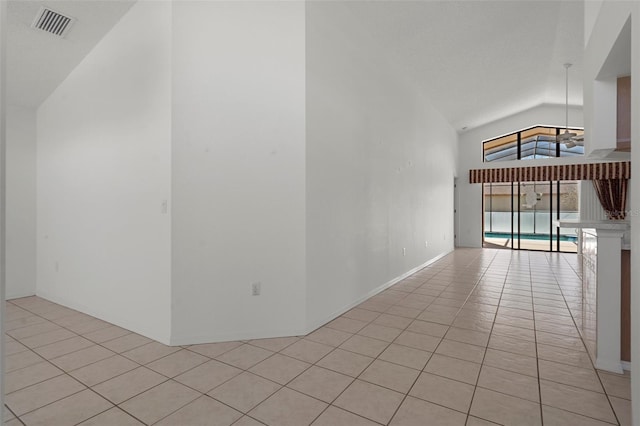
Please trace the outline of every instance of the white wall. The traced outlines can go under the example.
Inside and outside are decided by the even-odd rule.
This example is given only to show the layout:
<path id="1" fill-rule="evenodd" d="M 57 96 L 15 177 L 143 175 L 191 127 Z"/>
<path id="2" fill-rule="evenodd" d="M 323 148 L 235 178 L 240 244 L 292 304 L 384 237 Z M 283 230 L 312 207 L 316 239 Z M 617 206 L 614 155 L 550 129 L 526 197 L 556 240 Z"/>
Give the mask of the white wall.
<path id="1" fill-rule="evenodd" d="M 11 106 L 7 108 L 6 126 L 7 152 L 6 177 L 7 181 L 6 198 L 6 295 L 7 299 L 34 295 L 36 291 L 36 112 L 32 109 Z"/>
<path id="2" fill-rule="evenodd" d="M 603 69 L 607 69 L 609 74 L 617 69 L 624 71 L 628 66 L 628 59 L 615 55 L 615 58 L 610 55 L 615 48 L 616 41 L 630 16 L 631 19 L 631 46 L 629 54 L 631 55 L 631 67 L 630 72 L 632 80 L 632 97 L 631 102 L 632 116 L 637 117 L 640 110 L 640 53 L 640 2 L 630 2 L 604 1 L 600 9 L 585 51 L 585 125 L 586 129 L 598 124 L 596 115 L 597 101 L 593 92 L 593 85 Z M 631 233 L 631 308 L 631 320 L 632 346 L 631 350 L 632 368 L 632 395 L 633 425 L 640 426 L 640 369 L 637 364 L 640 359 L 640 212 L 639 197 L 631 197 Z M 631 139 L 633 145 L 631 155 L 633 164 L 640 164 L 640 149 L 636 146 L 640 138 L 640 120 L 632 120 Z M 633 172 L 630 187 L 640 188 L 640 174 Z"/>
<path id="3" fill-rule="evenodd" d="M 307 6 L 307 316 L 310 328 L 318 326 L 387 283 L 425 262 L 453 249 L 453 183 L 455 172 L 456 132 L 431 105 L 418 95 L 418 91 L 404 75 L 383 60 L 371 38 L 357 31 L 357 17 L 352 17 L 340 2 L 309 2 Z"/>
<path id="4" fill-rule="evenodd" d="M 536 125 L 544 125 L 564 127 L 565 115 L 565 107 L 561 105 L 542 105 L 465 132 L 459 136 L 459 158 L 458 173 L 460 177 L 458 186 L 460 203 L 459 214 L 460 219 L 458 237 L 458 247 L 482 247 L 482 223 L 483 219 L 482 206 L 482 184 L 469 184 L 469 170 L 478 168 L 489 167 L 488 163 L 483 163 L 483 152 L 482 141 Z M 569 112 L 569 125 L 579 127 L 583 126 L 582 107 L 570 107 Z M 523 165 L 521 161 L 490 163 L 491 167 L 514 167 Z M 529 165 L 551 163 L 555 161 L 581 161 L 576 159 L 552 159 L 547 161 L 539 160 L 526 162 Z"/>
<path id="5" fill-rule="evenodd" d="M 304 331 L 305 255 L 305 7 L 303 2 L 184 2 L 174 3 L 173 26 L 173 279 L 173 320 L 172 343 L 176 344 L 298 334 Z M 251 296 L 251 283 L 260 281 L 262 288 L 261 296 Z"/>
<path id="6" fill-rule="evenodd" d="M 170 214 L 162 209 L 163 202 L 170 201 L 171 74 L 171 3 L 159 1 L 143 2 L 137 3 L 42 105 L 38 111 L 37 181 L 38 227 L 37 293 L 46 298 L 80 310 L 166 343 L 170 338 Z"/>

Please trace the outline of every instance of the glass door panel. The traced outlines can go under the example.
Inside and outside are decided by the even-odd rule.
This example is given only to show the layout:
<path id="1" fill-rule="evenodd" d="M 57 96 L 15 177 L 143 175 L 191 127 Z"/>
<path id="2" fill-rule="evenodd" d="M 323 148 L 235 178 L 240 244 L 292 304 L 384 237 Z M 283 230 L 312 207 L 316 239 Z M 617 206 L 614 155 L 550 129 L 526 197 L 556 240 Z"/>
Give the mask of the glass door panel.
<path id="1" fill-rule="evenodd" d="M 553 222 L 558 219 L 573 219 L 579 217 L 579 202 L 578 181 L 559 182 L 521 182 L 484 184 L 484 243 L 489 246 L 528 250 L 577 252 L 577 237 L 575 229 L 561 229 L 554 226 Z"/>

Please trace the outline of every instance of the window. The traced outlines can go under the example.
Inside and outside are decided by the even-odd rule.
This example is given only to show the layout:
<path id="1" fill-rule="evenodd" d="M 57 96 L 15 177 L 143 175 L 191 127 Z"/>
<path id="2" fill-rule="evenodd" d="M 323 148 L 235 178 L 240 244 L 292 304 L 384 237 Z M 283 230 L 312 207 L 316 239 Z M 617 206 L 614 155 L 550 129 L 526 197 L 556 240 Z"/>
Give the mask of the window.
<path id="1" fill-rule="evenodd" d="M 564 128 L 540 126 L 537 126 L 507 135 L 492 139 L 483 142 L 483 148 L 484 162 L 516 160 L 526 160 L 559 157 L 564 157 L 579 156 L 584 154 L 584 147 L 581 142 L 560 143 L 556 142 L 556 137 L 564 131 Z M 569 130 L 581 137 L 584 133 L 583 129 L 572 128 Z"/>

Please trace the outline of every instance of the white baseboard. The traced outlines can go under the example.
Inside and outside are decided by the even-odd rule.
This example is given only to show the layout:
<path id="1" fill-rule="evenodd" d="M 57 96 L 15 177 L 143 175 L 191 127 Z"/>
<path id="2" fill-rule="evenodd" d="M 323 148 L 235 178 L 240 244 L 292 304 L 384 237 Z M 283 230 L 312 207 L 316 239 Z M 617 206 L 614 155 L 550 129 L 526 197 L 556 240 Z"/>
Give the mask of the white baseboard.
<path id="1" fill-rule="evenodd" d="M 622 374 L 624 370 L 623 369 L 622 361 L 608 360 L 596 359 L 595 366 L 597 369 L 612 372 L 618 374 Z"/>
<path id="2" fill-rule="evenodd" d="M 305 333 L 303 334 L 308 334 L 331 321 L 341 315 L 368 299 L 376 295 L 404 279 L 422 269 L 439 260 L 443 257 L 449 254 L 455 250 L 454 248 L 435 257 L 397 277 L 383 284 L 372 290 L 363 296 L 341 308 L 329 315 L 309 325 Z"/>
<path id="3" fill-rule="evenodd" d="M 35 292 L 19 292 L 15 293 L 7 293 L 5 297 L 6 300 L 9 300 L 21 298 L 35 296 Z"/>
<path id="4" fill-rule="evenodd" d="M 631 362 L 627 361 L 621 361 L 621 364 L 624 371 L 631 371 Z"/>
<path id="5" fill-rule="evenodd" d="M 201 335 L 181 336 L 178 338 L 172 338 L 170 342 L 172 346 L 240 340 L 246 340 L 283 337 L 296 336 L 303 336 L 308 334 L 336 318 L 356 306 L 427 266 L 435 262 L 453 251 L 453 249 L 437 256 L 401 275 L 377 287 L 361 297 L 320 320 L 308 325 L 306 329 L 294 328 L 290 330 L 271 330 L 271 331 L 228 333 L 211 335 Z"/>

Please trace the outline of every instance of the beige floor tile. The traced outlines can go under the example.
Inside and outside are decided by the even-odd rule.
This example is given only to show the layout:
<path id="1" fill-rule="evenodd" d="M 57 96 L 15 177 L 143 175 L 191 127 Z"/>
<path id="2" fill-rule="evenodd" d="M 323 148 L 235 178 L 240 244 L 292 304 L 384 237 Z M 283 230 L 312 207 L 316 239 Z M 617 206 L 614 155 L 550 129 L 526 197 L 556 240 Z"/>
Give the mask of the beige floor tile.
<path id="1" fill-rule="evenodd" d="M 372 321 L 380 315 L 380 313 L 368 310 L 358 308 L 354 308 L 343 314 L 343 316 L 354 319 L 368 322 Z"/>
<path id="2" fill-rule="evenodd" d="M 536 341 L 536 335 L 534 330 L 511 326 L 503 324 L 495 324 L 492 330 L 492 335 L 497 335 L 510 337 L 512 338 L 534 342 Z"/>
<path id="3" fill-rule="evenodd" d="M 352 336 L 352 333 L 348 333 L 343 331 L 331 329 L 330 328 L 323 327 L 318 329 L 310 334 L 306 336 L 306 339 L 334 347 L 338 346 Z"/>
<path id="4" fill-rule="evenodd" d="M 315 363 L 329 353 L 334 349 L 332 346 L 326 345 L 305 339 L 302 339 L 297 342 L 289 346 L 280 352 L 283 354 L 309 363 Z"/>
<path id="5" fill-rule="evenodd" d="M 302 426 L 311 424 L 327 406 L 325 403 L 287 388 L 282 388 L 251 411 L 249 415 L 269 425 L 290 426 Z"/>
<path id="6" fill-rule="evenodd" d="M 7 373 L 23 368 L 45 361 L 45 360 L 37 354 L 31 351 L 24 351 L 5 356 L 5 365 L 4 372 Z"/>
<path id="7" fill-rule="evenodd" d="M 101 320 L 94 318 L 90 319 L 92 320 L 79 322 L 76 324 L 70 325 L 65 328 L 67 328 L 75 333 L 80 334 L 85 334 L 102 329 L 107 328 L 111 326 L 111 324 Z"/>
<path id="8" fill-rule="evenodd" d="M 54 366 L 48 362 L 41 362 L 36 364 L 5 374 L 5 393 L 7 394 L 26 387 L 49 379 L 57 376 L 63 374 L 63 371 Z"/>
<path id="9" fill-rule="evenodd" d="M 139 394 L 167 380 L 167 378 L 159 374 L 144 367 L 143 366 L 108 380 L 93 387 L 94 390 L 115 404 L 119 404 L 138 394 Z"/>
<path id="10" fill-rule="evenodd" d="M 419 320 L 415 320 L 407 327 L 407 331 L 410 331 L 418 333 L 425 334 L 436 337 L 444 337 L 450 326 L 434 323 Z"/>
<path id="11" fill-rule="evenodd" d="M 515 317 L 533 320 L 534 317 L 532 312 L 529 310 L 524 310 L 515 308 L 501 307 L 498 310 L 498 315 L 502 314 L 507 315 L 511 317 Z"/>
<path id="12" fill-rule="evenodd" d="M 413 308 L 396 305 L 387 310 L 386 313 L 393 315 L 401 316 L 407 318 L 414 319 L 421 314 L 422 310 Z"/>
<path id="13" fill-rule="evenodd" d="M 372 420 L 380 423 L 387 424 L 403 400 L 404 394 L 372 384 L 358 380 L 356 380 L 339 396 L 333 404 L 334 405 Z"/>
<path id="14" fill-rule="evenodd" d="M 551 406 L 575 413 L 607 422 L 611 422 L 615 423 L 615 417 L 607 399 L 604 394 L 544 380 L 540 380 L 541 399 L 543 404 Z"/>
<path id="15" fill-rule="evenodd" d="M 128 351 L 123 352 L 121 355 L 143 365 L 157 360 L 163 357 L 178 351 L 182 348 L 167 346 L 157 342 L 152 342 L 147 344 L 146 344 Z"/>
<path id="16" fill-rule="evenodd" d="M 106 348 L 118 353 L 121 353 L 135 348 L 151 342 L 152 340 L 140 335 L 134 333 L 130 333 L 101 343 Z"/>
<path id="17" fill-rule="evenodd" d="M 473 416 L 468 416 L 466 426 L 494 426 L 499 424 L 492 422 L 491 422 L 487 420 L 481 419 L 477 417 Z"/>
<path id="18" fill-rule="evenodd" d="M 274 352 L 246 344 L 236 348 L 215 358 L 218 360 L 244 370 L 248 369 L 272 355 Z"/>
<path id="19" fill-rule="evenodd" d="M 414 332 L 408 331 L 404 331 L 395 339 L 394 343 L 402 345 L 429 352 L 434 352 L 441 340 L 441 338 Z"/>
<path id="20" fill-rule="evenodd" d="M 29 350 L 30 349 L 20 343 L 12 339 L 7 341 L 6 342 L 4 348 L 5 352 L 5 356 L 7 356 L 22 352 Z"/>
<path id="21" fill-rule="evenodd" d="M 584 368 L 594 368 L 587 352 L 583 351 L 577 351 L 557 346 L 554 346 L 538 343 L 537 347 L 538 349 L 538 358 L 543 359 Z"/>
<path id="22" fill-rule="evenodd" d="M 542 406 L 543 414 L 543 421 L 545 426 L 567 426 L 571 425 L 588 426 L 608 426 L 612 423 L 607 423 L 594 419 L 545 405 Z"/>
<path id="23" fill-rule="evenodd" d="M 242 370 L 227 364 L 215 360 L 211 360 L 175 377 L 174 380 L 199 391 L 205 393 L 240 374 Z"/>
<path id="24" fill-rule="evenodd" d="M 445 340 L 446 339 L 478 346 L 487 346 L 487 342 L 489 341 L 489 333 L 484 332 L 480 331 L 471 330 L 467 330 L 463 328 L 451 327 L 445 336 Z"/>
<path id="25" fill-rule="evenodd" d="M 214 358 L 232 350 L 242 345 L 242 342 L 235 341 L 231 342 L 225 342 L 205 344 L 192 345 L 187 348 L 192 351 L 208 357 L 210 358 Z"/>
<path id="26" fill-rule="evenodd" d="M 380 360 L 374 360 L 359 377 L 359 379 L 403 393 L 407 393 L 417 378 L 419 373 L 417 370 Z"/>
<path id="27" fill-rule="evenodd" d="M 342 331 L 349 333 L 356 333 L 368 324 L 368 322 L 350 318 L 343 317 L 339 317 L 325 325 L 326 327 Z"/>
<path id="28" fill-rule="evenodd" d="M 632 414 L 631 401 L 629 400 L 615 397 L 611 397 L 610 400 L 614 410 L 617 418 L 621 426 L 632 426 Z"/>
<path id="29" fill-rule="evenodd" d="M 287 337 L 273 338 L 259 339 L 248 341 L 251 345 L 255 346 L 275 352 L 278 352 L 284 349 L 299 340 L 301 338 L 293 336 L 295 337 Z"/>
<path id="30" fill-rule="evenodd" d="M 88 386 L 94 386 L 100 383 L 137 368 L 140 365 L 119 355 L 115 355 L 105 359 L 75 370 L 68 373 L 81 382 Z"/>
<path id="31" fill-rule="evenodd" d="M 556 346 L 578 351 L 586 351 L 583 344 L 582 340 L 578 338 L 550 333 L 539 331 L 536 332 L 537 343 L 540 344 Z"/>
<path id="32" fill-rule="evenodd" d="M 316 366 L 313 366 L 307 370 L 287 385 L 290 388 L 328 403 L 330 403 L 348 386 L 353 382 L 353 378 L 339 373 Z"/>
<path id="33" fill-rule="evenodd" d="M 178 425 L 201 426 L 228 426 L 232 424 L 242 416 L 241 413 L 207 396 L 203 396 L 192 402 L 155 424 L 157 425 L 172 426 Z"/>
<path id="34" fill-rule="evenodd" d="M 424 351 L 406 346 L 400 345 L 394 343 L 388 346 L 386 350 L 381 354 L 379 355 L 379 359 L 419 370 L 422 370 L 433 353 Z"/>
<path id="35" fill-rule="evenodd" d="M 343 410 L 334 406 L 330 406 L 313 422 L 312 426 L 376 426 L 380 424 L 371 421 L 365 418 Z"/>
<path id="36" fill-rule="evenodd" d="M 233 426 L 263 426 L 264 424 L 248 416 L 244 416 L 237 421 L 238 422 L 233 423 Z"/>
<path id="37" fill-rule="evenodd" d="M 464 426 L 466 421 L 466 414 L 461 413 L 429 402 L 419 399 L 411 397 L 407 397 L 398 410 L 390 424 L 392 426 L 420 426 L 427 425 L 450 426 Z"/>
<path id="38" fill-rule="evenodd" d="M 397 328 L 389 327 L 373 323 L 371 323 L 358 332 L 358 334 L 364 336 L 369 337 L 388 342 L 391 342 L 403 331 Z"/>
<path id="39" fill-rule="evenodd" d="M 511 425 L 516 426 L 543 425 L 540 412 L 540 405 L 536 403 L 504 394 L 481 388 L 477 388 L 472 403 L 470 414 L 480 418 L 489 420 L 507 426 Z"/>
<path id="40" fill-rule="evenodd" d="M 575 326 L 573 325 L 570 326 L 540 321 L 536 321 L 536 330 L 541 331 L 568 336 L 579 338 L 580 336 Z"/>
<path id="41" fill-rule="evenodd" d="M 281 388 L 278 384 L 249 372 L 243 372 L 210 391 L 208 395 L 244 413 L 246 413 Z"/>
<path id="42" fill-rule="evenodd" d="M 497 315 L 495 321 L 496 324 L 500 324 L 529 329 L 535 329 L 535 324 L 533 320 L 529 319 L 508 316 L 506 315 Z"/>
<path id="43" fill-rule="evenodd" d="M 354 335 L 342 344 L 339 348 L 371 357 L 377 357 L 390 343 L 376 339 L 359 335 Z"/>
<path id="44" fill-rule="evenodd" d="M 71 338 L 36 348 L 33 350 L 41 356 L 47 359 L 53 359 L 76 351 L 95 345 L 91 341 L 79 336 L 76 336 Z"/>
<path id="45" fill-rule="evenodd" d="M 538 403 L 540 402 L 538 379 L 534 377 L 520 374 L 484 365 L 482 368 L 478 381 L 477 386 L 481 387 Z"/>
<path id="46" fill-rule="evenodd" d="M 249 369 L 252 373 L 256 374 L 280 384 L 284 385 L 300 374 L 310 366 L 311 364 L 280 354 L 275 354 Z"/>
<path id="47" fill-rule="evenodd" d="M 148 368 L 153 370 L 168 377 L 175 377 L 197 366 L 209 361 L 209 358 L 193 352 L 183 349 L 147 364 Z"/>
<path id="48" fill-rule="evenodd" d="M 142 426 L 145 425 L 134 418 L 117 407 L 114 407 L 95 416 L 79 424 L 79 426 Z"/>
<path id="49" fill-rule="evenodd" d="M 478 363 L 482 363 L 486 348 L 483 346 L 478 346 L 460 342 L 445 339 L 442 340 L 435 353 Z"/>
<path id="50" fill-rule="evenodd" d="M 48 321 L 44 321 L 36 324 L 8 331 L 5 333 L 19 341 L 21 341 L 30 337 L 54 331 L 63 330 L 60 326 Z"/>
<path id="51" fill-rule="evenodd" d="M 532 357 L 536 357 L 536 344 L 530 341 L 522 340 L 504 336 L 492 335 L 487 346 L 490 348 L 503 351 Z"/>
<path id="52" fill-rule="evenodd" d="M 23 317 L 11 320 L 7 319 L 5 325 L 5 330 L 6 332 L 18 329 L 24 327 L 33 325 L 45 322 L 47 320 L 38 316 L 33 315 L 29 315 Z"/>
<path id="53" fill-rule="evenodd" d="M 316 364 L 319 366 L 354 377 L 357 377 L 373 360 L 373 358 L 350 352 L 339 349 L 336 349 L 326 356 Z"/>
<path id="54" fill-rule="evenodd" d="M 87 333 L 83 334 L 83 337 L 96 343 L 101 343 L 112 340 L 132 333 L 130 331 L 110 324 L 110 326 L 103 328 Z"/>
<path id="55" fill-rule="evenodd" d="M 22 418 L 26 424 L 36 426 L 69 425 L 74 425 L 94 416 L 114 406 L 106 400 L 90 390 L 85 390 L 28 413 Z"/>
<path id="56" fill-rule="evenodd" d="M 373 324 L 376 324 L 388 327 L 396 328 L 402 330 L 408 327 L 413 321 L 412 319 L 408 318 L 402 316 L 392 315 L 388 313 L 384 313 L 373 321 Z"/>
<path id="57" fill-rule="evenodd" d="M 534 377 L 538 377 L 538 372 L 537 359 L 533 357 L 529 357 L 509 352 L 506 352 L 488 348 L 486 352 L 483 364 L 505 370 L 527 375 Z"/>
<path id="58" fill-rule="evenodd" d="M 68 372 L 85 366 L 110 357 L 114 356 L 115 353 L 98 345 L 94 345 L 87 348 L 82 349 L 78 351 L 55 358 L 49 361 L 63 370 Z"/>
<path id="59" fill-rule="evenodd" d="M 538 360 L 540 378 L 581 388 L 597 392 L 604 392 L 599 379 L 594 369 L 588 369 L 554 362 L 545 360 Z"/>
<path id="60" fill-rule="evenodd" d="M 608 395 L 630 400 L 631 400 L 631 382 L 630 375 L 622 375 L 612 374 L 601 371 L 600 370 L 599 375 L 601 380 L 604 386 L 605 390 Z"/>
<path id="61" fill-rule="evenodd" d="M 71 338 L 77 336 L 72 332 L 65 329 L 57 329 L 52 331 L 21 339 L 20 338 L 20 342 L 24 345 L 32 349 L 47 345 L 53 343 Z"/>
<path id="62" fill-rule="evenodd" d="M 152 424 L 177 410 L 201 396 L 200 393 L 181 384 L 171 380 L 169 380 L 138 395 L 121 404 L 120 408 L 147 424 Z"/>
<path id="63" fill-rule="evenodd" d="M 438 323 L 444 325 L 451 325 L 455 318 L 455 314 L 451 313 L 443 313 L 437 312 L 425 311 L 416 318 L 419 320 Z"/>
<path id="64" fill-rule="evenodd" d="M 67 375 L 62 375 L 6 395 L 5 400 L 6 404 L 19 416 L 34 410 L 78 392 L 87 388 Z"/>
<path id="65" fill-rule="evenodd" d="M 459 411 L 463 412 L 467 412 L 470 406 L 474 391 L 474 386 L 447 378 L 427 373 L 422 373 L 410 391 L 409 395 Z"/>
<path id="66" fill-rule="evenodd" d="M 476 363 L 471 362 L 436 354 L 434 354 L 430 359 L 424 370 L 426 372 L 431 373 L 470 384 L 475 385 L 479 374 L 481 365 Z"/>

